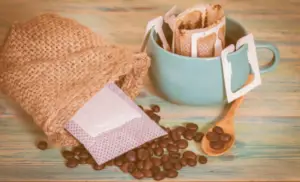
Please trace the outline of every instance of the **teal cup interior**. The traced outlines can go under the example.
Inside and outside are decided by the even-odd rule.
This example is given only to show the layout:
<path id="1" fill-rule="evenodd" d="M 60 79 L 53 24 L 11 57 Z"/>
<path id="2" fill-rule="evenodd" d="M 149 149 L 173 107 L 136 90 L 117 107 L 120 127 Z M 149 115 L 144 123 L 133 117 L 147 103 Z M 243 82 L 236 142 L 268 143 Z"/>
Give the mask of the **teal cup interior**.
<path id="1" fill-rule="evenodd" d="M 222 65 L 220 57 L 198 58 L 194 58 L 180 55 L 164 50 L 159 44 L 159 38 L 155 31 L 152 28 L 147 45 L 147 52 L 151 59 L 151 66 L 149 71 L 150 77 L 155 88 L 164 98 L 173 103 L 178 104 L 197 106 L 224 104 L 226 100 L 226 96 L 224 84 Z M 248 62 L 247 52 L 248 50 L 248 45 L 246 44 L 234 52 L 228 54 L 228 59 L 232 66 L 231 90 L 234 92 L 242 88 L 251 72 L 251 68 Z M 247 33 L 243 26 L 232 19 L 228 18 L 226 20 L 226 44 L 236 44 L 237 40 L 246 35 Z M 259 43 L 255 42 L 256 48 L 259 49 L 268 49 L 273 52 L 273 59 L 267 67 L 260 68 L 260 73 L 265 73 L 274 70 L 278 64 L 280 59 L 279 50 L 273 45 L 269 43 Z M 168 32 L 165 32 L 167 37 L 171 36 Z"/>

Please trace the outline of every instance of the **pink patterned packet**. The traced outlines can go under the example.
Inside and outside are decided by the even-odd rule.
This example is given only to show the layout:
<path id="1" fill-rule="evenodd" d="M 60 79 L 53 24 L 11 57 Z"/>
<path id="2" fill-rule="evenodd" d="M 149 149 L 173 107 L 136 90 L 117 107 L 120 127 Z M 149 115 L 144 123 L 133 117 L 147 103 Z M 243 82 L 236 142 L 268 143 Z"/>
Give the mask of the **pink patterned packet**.
<path id="1" fill-rule="evenodd" d="M 123 154 L 124 153 L 154 139 L 167 134 L 164 130 L 148 117 L 140 107 L 133 102 L 115 83 L 109 83 L 85 104 L 65 126 L 65 129 L 71 133 L 75 138 L 81 142 L 90 153 L 96 162 L 100 165 Z"/>

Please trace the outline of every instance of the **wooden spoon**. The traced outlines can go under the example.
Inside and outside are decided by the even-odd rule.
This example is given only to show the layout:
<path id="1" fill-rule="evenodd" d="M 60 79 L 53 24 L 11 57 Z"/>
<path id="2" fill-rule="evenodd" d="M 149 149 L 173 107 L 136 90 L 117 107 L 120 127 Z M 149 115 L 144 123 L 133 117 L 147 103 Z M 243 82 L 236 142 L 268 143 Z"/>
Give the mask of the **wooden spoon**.
<path id="1" fill-rule="evenodd" d="M 224 131 L 226 133 L 230 135 L 231 135 L 231 139 L 229 143 L 225 144 L 224 148 L 219 150 L 212 149 L 209 144 L 209 143 L 208 139 L 204 136 L 201 143 L 201 147 L 203 152 L 210 156 L 218 156 L 222 155 L 227 151 L 232 148 L 233 145 L 235 141 L 235 137 L 234 122 L 234 118 L 236 111 L 244 100 L 244 96 L 242 96 L 234 101 L 231 105 L 225 116 L 224 115 L 223 119 L 217 122 L 216 122 L 215 126 L 217 126 L 221 127 Z M 253 79 L 253 75 L 250 75 L 248 79 L 246 84 L 247 84 Z M 212 131 L 213 127 L 208 130 L 208 131 Z"/>

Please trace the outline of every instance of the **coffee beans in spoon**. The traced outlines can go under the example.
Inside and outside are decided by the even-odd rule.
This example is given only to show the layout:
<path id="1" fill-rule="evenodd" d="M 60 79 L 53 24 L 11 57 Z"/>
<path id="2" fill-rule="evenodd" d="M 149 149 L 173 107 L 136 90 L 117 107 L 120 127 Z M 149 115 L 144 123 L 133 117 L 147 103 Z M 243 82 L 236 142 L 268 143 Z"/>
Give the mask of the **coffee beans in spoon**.
<path id="1" fill-rule="evenodd" d="M 224 132 L 224 131 L 221 127 L 217 126 L 215 126 L 212 130 L 212 131 L 207 133 L 206 136 L 206 137 L 209 142 L 210 147 L 215 150 L 220 150 L 224 149 L 229 142 L 230 144 L 230 142 L 232 138 L 230 134 Z"/>

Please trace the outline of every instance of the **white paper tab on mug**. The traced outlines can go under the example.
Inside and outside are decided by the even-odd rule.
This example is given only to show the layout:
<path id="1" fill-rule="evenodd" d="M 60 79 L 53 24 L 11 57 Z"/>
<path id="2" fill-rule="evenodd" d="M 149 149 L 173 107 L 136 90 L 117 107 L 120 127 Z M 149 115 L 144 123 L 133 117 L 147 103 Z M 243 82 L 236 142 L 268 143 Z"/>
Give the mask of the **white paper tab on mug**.
<path id="1" fill-rule="evenodd" d="M 228 54 L 235 51 L 234 45 L 231 45 L 224 49 L 221 54 L 221 58 L 223 71 L 223 74 L 225 85 L 226 94 L 228 103 L 229 103 L 242 96 L 243 96 L 256 87 L 260 85 L 261 85 L 261 79 L 258 61 L 257 57 L 256 48 L 253 35 L 249 34 L 245 36 L 238 40 L 237 45 L 237 49 L 238 49 L 245 44 L 248 44 L 248 48 L 247 55 L 249 63 L 253 73 L 254 73 L 254 78 L 250 83 L 234 93 L 232 92 L 231 87 L 231 83 L 232 71 L 231 64 L 228 60 Z"/>
<path id="2" fill-rule="evenodd" d="M 147 23 L 145 34 L 142 43 L 140 51 L 143 52 L 145 48 L 149 37 L 150 31 L 154 26 L 154 29 L 157 34 L 158 34 L 160 39 L 161 39 L 163 46 L 164 49 L 169 50 L 170 50 L 170 47 L 167 41 L 162 28 L 163 24 L 163 17 L 161 16 L 158 17 L 153 19 Z"/>

